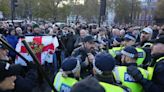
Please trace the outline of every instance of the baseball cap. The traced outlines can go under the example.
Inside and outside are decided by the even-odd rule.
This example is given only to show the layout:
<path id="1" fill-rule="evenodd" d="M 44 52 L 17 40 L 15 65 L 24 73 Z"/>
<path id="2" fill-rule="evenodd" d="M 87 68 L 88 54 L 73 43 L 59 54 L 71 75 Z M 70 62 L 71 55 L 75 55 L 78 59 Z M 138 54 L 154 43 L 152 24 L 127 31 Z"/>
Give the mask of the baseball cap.
<path id="1" fill-rule="evenodd" d="M 11 65 L 8 63 L 1 61 L 0 62 L 0 81 L 2 81 L 7 77 L 14 75 L 18 75 L 20 73 L 16 72 L 21 70 L 20 69 L 21 67 L 17 65 Z"/>
<path id="2" fill-rule="evenodd" d="M 104 52 L 97 54 L 95 57 L 95 61 L 93 63 L 93 67 L 96 71 L 97 73 L 101 75 L 102 73 L 108 71 L 112 71 L 115 66 L 116 61 L 109 53 Z"/>
<path id="3" fill-rule="evenodd" d="M 82 80 L 77 83 L 72 87 L 70 92 L 105 92 L 104 88 L 100 85 L 98 80 L 96 78 L 92 77 L 88 77 Z"/>
<path id="4" fill-rule="evenodd" d="M 121 52 L 122 54 L 132 58 L 137 58 L 138 57 L 138 53 L 136 49 L 132 46 L 128 46 L 124 48 Z"/>
<path id="5" fill-rule="evenodd" d="M 143 29 L 142 32 L 145 32 L 149 34 L 153 34 L 153 30 L 151 28 L 147 27 Z"/>
<path id="6" fill-rule="evenodd" d="M 83 38 L 83 42 L 89 42 L 93 43 L 97 41 L 92 37 L 94 36 L 88 35 Z"/>

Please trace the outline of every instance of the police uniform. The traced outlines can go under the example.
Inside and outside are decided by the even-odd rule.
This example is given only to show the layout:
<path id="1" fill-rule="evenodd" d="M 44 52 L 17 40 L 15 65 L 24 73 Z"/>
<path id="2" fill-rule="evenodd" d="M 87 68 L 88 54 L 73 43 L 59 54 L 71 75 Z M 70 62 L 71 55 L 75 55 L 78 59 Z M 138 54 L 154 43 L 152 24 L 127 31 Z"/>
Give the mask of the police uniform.
<path id="1" fill-rule="evenodd" d="M 108 51 L 112 56 L 112 57 L 116 58 L 115 57 L 120 54 L 121 50 L 125 47 L 113 47 L 113 48 L 108 50 Z"/>
<path id="2" fill-rule="evenodd" d="M 137 52 L 138 52 L 137 65 L 139 65 L 143 64 L 144 61 L 146 57 L 146 55 L 145 51 L 141 48 L 136 48 Z M 117 56 L 121 54 L 121 51 L 125 48 L 123 47 L 113 47 L 113 48 L 108 50 L 111 55 L 115 58 Z M 134 35 L 130 33 L 129 33 L 125 35 L 124 40 L 127 41 L 131 41 L 129 40 L 136 41 L 136 39 Z"/>
<path id="3" fill-rule="evenodd" d="M 149 71 L 149 73 L 148 80 L 152 80 L 151 81 L 147 81 L 147 83 L 152 84 L 148 86 L 144 85 L 146 86 L 142 85 L 144 86 L 146 91 L 149 92 L 157 91 L 159 92 L 163 92 L 164 90 L 164 77 L 163 79 L 164 75 L 164 53 L 159 53 L 161 54 L 156 53 L 158 54 L 153 55 L 153 58 L 155 62 L 152 66 L 149 66 L 147 70 Z M 151 42 L 158 43 L 164 44 L 164 36 L 162 36 L 157 39 Z"/>
<path id="4" fill-rule="evenodd" d="M 125 86 L 129 88 L 130 88 L 131 92 L 143 92 L 143 90 L 142 85 L 141 85 L 135 82 L 137 81 L 133 79 L 127 72 L 127 67 L 125 66 L 118 66 L 114 69 L 113 74 L 114 72 L 114 76 L 117 82 L 121 82 L 123 86 Z M 141 72 L 144 77 L 144 78 L 148 78 L 148 72 L 145 70 L 141 68 L 138 68 Z"/>
<path id="5" fill-rule="evenodd" d="M 104 87 L 105 91 L 106 92 L 124 92 L 128 91 L 126 87 L 124 88 L 120 87 L 122 86 L 115 85 L 116 83 L 114 81 L 112 71 L 115 66 L 115 62 L 116 62 L 114 58 L 109 54 L 105 53 L 99 53 L 101 54 L 97 54 L 95 58 L 95 61 L 93 63 L 93 68 L 95 71 L 96 72 L 95 77 L 99 80 L 99 84 Z M 112 73 L 107 75 L 106 75 L 103 73 L 107 72 Z M 101 77 L 103 76 L 109 76 L 107 77 Z"/>
<path id="6" fill-rule="evenodd" d="M 78 82 L 75 78 L 67 77 L 63 77 L 62 72 L 58 72 L 55 78 L 54 85 L 58 92 L 70 92 L 71 87 L 77 82 Z"/>
<path id="7" fill-rule="evenodd" d="M 109 48 L 116 47 L 120 47 L 121 45 L 121 43 L 123 39 L 119 37 L 115 37 L 112 42 L 109 43 Z"/>
<path id="8" fill-rule="evenodd" d="M 75 78 L 74 73 L 78 72 L 79 71 L 80 73 L 80 61 L 75 58 L 71 57 L 66 58 L 63 62 L 61 67 L 61 71 L 57 73 L 57 75 L 55 77 L 54 82 L 54 86 L 58 92 L 70 92 L 72 86 L 77 82 L 79 81 Z"/>
<path id="9" fill-rule="evenodd" d="M 146 52 L 141 48 L 136 48 L 136 49 L 138 53 L 138 57 L 136 62 L 138 66 L 139 65 L 143 64 L 144 61 L 146 57 Z"/>
<path id="10" fill-rule="evenodd" d="M 163 57 L 162 57 L 158 59 L 155 65 L 156 66 L 150 67 L 148 68 L 149 76 L 148 74 L 148 79 L 142 78 L 141 77 L 139 81 L 138 79 L 138 83 L 140 83 L 142 85 L 145 92 L 163 92 L 164 90 L 164 61 Z M 135 77 L 135 75 L 137 79 L 137 76 L 136 75 L 141 76 L 141 74 L 139 73 L 133 74 L 133 72 L 139 71 L 136 69 L 134 69 L 130 72 L 128 73 L 133 76 L 134 79 Z M 163 55 L 164 57 L 164 54 L 162 54 Z"/>
<path id="11" fill-rule="evenodd" d="M 146 52 L 141 48 L 136 48 L 137 52 L 138 52 L 137 65 L 139 65 L 143 64 L 144 61 L 146 57 Z M 109 53 L 115 58 L 116 56 L 121 54 L 121 51 L 125 48 L 123 47 L 114 47 L 111 49 L 109 49 Z"/>
<path id="12" fill-rule="evenodd" d="M 131 92 L 143 92 L 143 90 L 142 85 L 138 84 L 137 82 L 136 84 L 136 80 L 132 78 L 133 77 L 129 75 L 127 71 L 127 66 L 132 66 L 130 65 L 137 66 L 137 64 L 135 63 L 129 63 L 127 64 L 126 65 L 126 66 L 119 66 L 115 67 L 115 69 L 113 71 L 114 76 L 117 82 L 121 82 L 123 86 L 128 86 L 126 87 L 130 88 Z M 135 56 L 137 53 L 136 49 L 132 47 L 125 47 L 121 52 L 122 54 L 132 58 L 133 58 L 137 57 Z M 141 73 L 142 73 L 143 77 L 147 79 L 148 77 L 148 72 L 145 70 L 141 68 L 138 68 Z"/>
<path id="13" fill-rule="evenodd" d="M 164 90 L 164 53 L 154 53 L 156 54 L 152 55 L 153 56 L 153 60 L 156 61 L 154 65 L 148 68 L 149 74 L 148 78 L 149 80 L 146 79 L 141 76 L 141 73 L 137 72 L 139 73 L 134 73 L 138 71 L 139 70 L 130 68 L 127 70 L 130 72 L 128 73 L 134 77 L 132 78 L 139 79 L 138 82 L 139 83 L 143 86 L 145 92 L 163 92 Z M 155 41 L 153 42 L 158 43 L 164 44 L 164 35 L 163 37 L 159 37 L 161 38 L 155 40 Z"/>

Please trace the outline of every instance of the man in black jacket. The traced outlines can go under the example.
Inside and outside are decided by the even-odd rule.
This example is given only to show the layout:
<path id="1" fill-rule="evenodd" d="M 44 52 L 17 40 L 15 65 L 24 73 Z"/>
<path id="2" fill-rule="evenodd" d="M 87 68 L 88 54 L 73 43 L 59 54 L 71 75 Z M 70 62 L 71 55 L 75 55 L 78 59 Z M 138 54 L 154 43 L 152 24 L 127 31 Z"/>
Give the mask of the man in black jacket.
<path id="1" fill-rule="evenodd" d="M 109 54 L 105 52 L 101 52 L 103 53 L 100 53 L 95 56 L 95 60 L 93 62 L 93 72 L 94 76 L 104 88 L 106 91 L 107 92 L 115 91 L 122 92 L 129 92 L 129 89 L 127 87 L 117 84 L 114 78 L 114 76 L 112 72 L 115 66 L 116 62 L 116 60 Z"/>
<path id="2" fill-rule="evenodd" d="M 89 36 L 84 37 L 83 41 L 83 45 L 73 50 L 75 51 L 72 52 L 72 56 L 79 58 L 79 59 L 81 62 L 81 69 L 82 67 L 81 72 L 81 77 L 83 78 L 91 74 L 92 72 L 92 63 L 94 59 L 94 55 L 96 54 L 95 48 L 96 46 L 94 40 L 94 39 L 91 35 L 87 35 Z"/>
<path id="3" fill-rule="evenodd" d="M 140 71 L 135 67 L 128 67 L 128 69 L 127 70 L 129 74 L 133 76 L 134 79 L 138 81 L 138 83 L 140 83 L 143 87 L 145 91 L 146 92 L 163 92 L 164 90 L 164 35 L 163 37 L 159 37 L 161 38 L 155 40 L 155 44 L 153 45 L 151 53 L 153 57 L 153 61 L 156 61 L 152 63 L 151 67 L 148 68 L 149 74 L 149 80 L 143 78 L 143 77 Z"/>

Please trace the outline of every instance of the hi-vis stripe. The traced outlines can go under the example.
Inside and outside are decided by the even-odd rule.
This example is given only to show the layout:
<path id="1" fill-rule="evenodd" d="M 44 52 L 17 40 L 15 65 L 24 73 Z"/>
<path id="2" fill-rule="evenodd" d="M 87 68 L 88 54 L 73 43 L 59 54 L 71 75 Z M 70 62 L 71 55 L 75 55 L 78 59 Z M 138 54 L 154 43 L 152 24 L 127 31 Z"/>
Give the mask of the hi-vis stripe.
<path id="1" fill-rule="evenodd" d="M 63 73 L 59 72 L 56 77 L 55 79 L 54 86 L 58 91 L 60 90 L 60 86 L 61 82 L 62 74 Z"/>
<path id="2" fill-rule="evenodd" d="M 119 73 L 118 68 L 120 68 L 116 66 L 113 71 L 112 71 L 115 76 L 116 79 L 115 79 L 117 83 L 118 83 L 122 82 L 120 81 L 121 79 L 119 75 Z"/>

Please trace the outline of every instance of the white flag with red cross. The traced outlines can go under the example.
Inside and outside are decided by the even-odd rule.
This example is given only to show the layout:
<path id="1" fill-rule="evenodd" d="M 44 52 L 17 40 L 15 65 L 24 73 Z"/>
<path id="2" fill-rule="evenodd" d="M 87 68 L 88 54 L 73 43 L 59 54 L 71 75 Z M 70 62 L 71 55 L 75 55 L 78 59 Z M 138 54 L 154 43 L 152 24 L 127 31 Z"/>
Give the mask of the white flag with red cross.
<path id="1" fill-rule="evenodd" d="M 27 36 L 24 38 L 20 38 L 16 47 L 16 51 L 18 52 L 28 60 L 29 60 L 29 62 L 33 61 L 32 57 L 30 55 L 25 47 L 22 42 L 23 39 L 25 39 L 28 44 L 29 42 L 29 44 L 31 47 L 34 53 L 37 57 L 40 63 L 40 64 L 44 64 L 45 62 L 52 63 L 53 61 L 53 55 L 55 51 L 56 47 L 60 46 L 59 45 L 57 37 L 47 36 Z M 15 61 L 15 65 L 16 64 L 26 65 L 26 63 L 18 56 L 17 56 Z"/>

